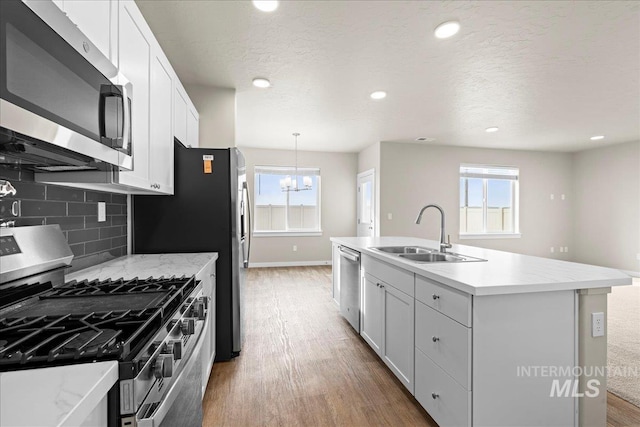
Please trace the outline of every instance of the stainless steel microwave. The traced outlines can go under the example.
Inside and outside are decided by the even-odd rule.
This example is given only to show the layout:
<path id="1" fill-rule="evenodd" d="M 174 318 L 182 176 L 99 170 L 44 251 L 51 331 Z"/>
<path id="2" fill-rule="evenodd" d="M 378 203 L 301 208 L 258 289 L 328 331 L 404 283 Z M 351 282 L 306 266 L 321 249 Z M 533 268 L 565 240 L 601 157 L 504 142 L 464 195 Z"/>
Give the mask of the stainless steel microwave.
<path id="1" fill-rule="evenodd" d="M 58 171 L 103 169 L 105 165 L 122 170 L 133 169 L 131 104 L 133 99 L 133 86 L 105 56 L 99 51 L 52 1 L 1 0 L 0 7 L 0 163 L 14 163 L 30 166 L 39 171 Z"/>

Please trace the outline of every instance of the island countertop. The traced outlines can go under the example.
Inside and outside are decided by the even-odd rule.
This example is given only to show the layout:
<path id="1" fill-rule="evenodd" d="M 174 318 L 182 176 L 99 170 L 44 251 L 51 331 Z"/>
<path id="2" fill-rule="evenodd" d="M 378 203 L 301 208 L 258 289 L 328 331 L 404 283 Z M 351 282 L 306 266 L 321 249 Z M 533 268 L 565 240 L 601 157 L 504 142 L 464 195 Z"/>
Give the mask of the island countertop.
<path id="1" fill-rule="evenodd" d="M 384 253 L 370 248 L 386 246 L 419 246 L 438 250 L 440 244 L 436 241 L 409 237 L 331 237 L 332 242 L 351 248 L 406 270 L 434 280 L 461 291 L 477 296 L 599 288 L 632 284 L 632 278 L 627 274 L 615 269 L 481 248 L 455 244 L 447 251 L 487 260 L 480 262 L 454 262 L 416 263 L 391 254 Z"/>
<path id="2" fill-rule="evenodd" d="M 183 253 L 161 254 L 146 254 L 130 255 L 122 257 L 66 275 L 66 281 L 76 280 L 111 279 L 124 278 L 129 279 L 137 277 L 144 278 L 166 276 L 191 276 L 197 273 L 210 261 L 217 258 L 218 254 L 214 252 L 204 253 Z"/>

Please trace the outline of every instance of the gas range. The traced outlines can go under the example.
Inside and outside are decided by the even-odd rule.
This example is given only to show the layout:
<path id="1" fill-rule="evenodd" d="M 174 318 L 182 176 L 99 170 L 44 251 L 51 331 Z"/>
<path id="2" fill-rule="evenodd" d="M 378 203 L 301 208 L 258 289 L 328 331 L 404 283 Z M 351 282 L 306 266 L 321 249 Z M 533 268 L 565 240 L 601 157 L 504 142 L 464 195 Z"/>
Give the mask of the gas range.
<path id="1" fill-rule="evenodd" d="M 62 252 L 49 251 L 44 257 L 64 259 L 66 243 L 59 229 L 54 226 L 41 226 L 49 228 L 31 227 L 3 229 L 0 236 L 3 250 L 11 255 L 2 255 L 3 268 L 0 277 L 0 371 L 15 371 L 109 360 L 118 361 L 119 381 L 110 393 L 109 424 L 127 426 L 159 425 L 169 412 L 166 408 L 179 392 L 183 381 L 199 356 L 202 336 L 207 324 L 208 300 L 203 294 L 202 285 L 192 277 L 169 277 L 72 281 L 65 283 L 58 276 L 63 273 L 65 261 L 50 270 L 51 262 L 44 262 L 48 267 L 24 277 L 14 268 L 4 269 L 4 261 L 10 257 L 12 262 L 31 274 L 38 269 L 33 266 L 34 255 L 27 250 L 35 236 L 45 232 L 49 238 L 55 235 Z M 3 281 L 6 272 L 13 280 Z M 22 255 L 22 261 L 16 261 Z"/>

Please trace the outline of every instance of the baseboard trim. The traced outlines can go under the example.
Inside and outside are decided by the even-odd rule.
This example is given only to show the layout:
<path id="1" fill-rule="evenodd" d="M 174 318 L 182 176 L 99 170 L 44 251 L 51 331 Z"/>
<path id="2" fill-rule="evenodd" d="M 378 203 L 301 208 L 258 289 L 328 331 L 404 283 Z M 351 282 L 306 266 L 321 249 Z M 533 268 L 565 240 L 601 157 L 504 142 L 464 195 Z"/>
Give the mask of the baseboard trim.
<path id="1" fill-rule="evenodd" d="M 330 265 L 333 263 L 329 260 L 327 261 L 302 261 L 280 262 L 268 262 L 258 263 L 250 262 L 249 268 L 277 267 L 287 267 L 310 266 L 321 266 Z"/>

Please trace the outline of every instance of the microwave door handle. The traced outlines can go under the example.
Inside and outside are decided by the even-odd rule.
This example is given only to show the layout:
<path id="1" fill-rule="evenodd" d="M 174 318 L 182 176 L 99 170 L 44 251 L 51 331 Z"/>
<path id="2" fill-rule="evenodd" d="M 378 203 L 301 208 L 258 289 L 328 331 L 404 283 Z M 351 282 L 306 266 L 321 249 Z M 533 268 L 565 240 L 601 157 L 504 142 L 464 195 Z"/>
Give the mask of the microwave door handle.
<path id="1" fill-rule="evenodd" d="M 124 87 L 120 85 L 105 84 L 100 87 L 99 118 L 100 142 L 113 148 L 122 148 L 124 142 L 123 139 L 126 132 L 126 125 L 128 122 L 127 114 L 128 110 L 128 102 L 124 102 L 125 97 L 124 95 L 126 91 Z M 106 135 L 106 98 L 114 97 L 118 98 L 122 105 L 121 110 L 123 127 L 122 128 L 123 136 L 114 138 L 108 138 Z"/>
<path id="2" fill-rule="evenodd" d="M 122 90 L 122 98 L 121 98 L 123 109 L 122 107 L 123 117 L 122 140 L 121 148 L 125 151 L 128 150 L 130 145 L 131 129 L 132 124 L 131 119 L 131 107 L 129 103 L 129 95 L 127 85 L 121 86 Z"/>

